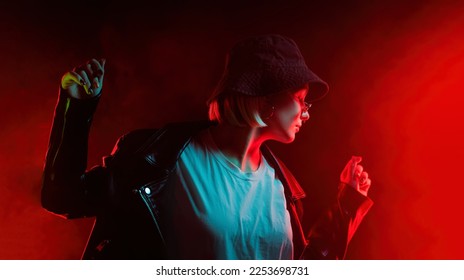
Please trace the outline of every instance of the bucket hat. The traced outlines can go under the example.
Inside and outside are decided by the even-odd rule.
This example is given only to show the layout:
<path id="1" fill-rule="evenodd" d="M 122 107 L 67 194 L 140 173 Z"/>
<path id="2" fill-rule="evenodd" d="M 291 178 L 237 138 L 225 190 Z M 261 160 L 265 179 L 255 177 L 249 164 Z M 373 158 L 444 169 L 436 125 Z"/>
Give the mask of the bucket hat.
<path id="1" fill-rule="evenodd" d="M 299 88 L 309 84 L 309 91 L 307 96 L 307 100 L 312 102 L 323 98 L 327 93 L 329 88 L 327 83 L 320 78 L 308 68 L 298 47 L 292 39 L 276 34 L 270 34 L 251 37 L 241 40 L 228 51 L 226 58 L 226 65 L 222 76 L 210 100 L 222 95 L 233 94 L 241 94 L 251 96 L 265 96 Z"/>

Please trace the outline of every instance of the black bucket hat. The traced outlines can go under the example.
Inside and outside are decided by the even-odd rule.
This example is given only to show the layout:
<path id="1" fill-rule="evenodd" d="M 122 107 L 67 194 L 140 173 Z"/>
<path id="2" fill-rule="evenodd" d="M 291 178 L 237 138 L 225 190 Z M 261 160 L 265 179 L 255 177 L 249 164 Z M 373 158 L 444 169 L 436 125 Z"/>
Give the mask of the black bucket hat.
<path id="1" fill-rule="evenodd" d="M 327 83 L 320 78 L 308 68 L 298 47 L 292 39 L 279 35 L 274 34 L 251 37 L 238 42 L 227 54 L 225 70 L 210 100 L 217 98 L 219 96 L 231 94 L 241 94 L 251 96 L 265 96 L 290 90 L 302 88 L 309 83 L 309 92 L 306 99 L 311 102 L 323 98 L 327 93 L 329 88 Z"/>

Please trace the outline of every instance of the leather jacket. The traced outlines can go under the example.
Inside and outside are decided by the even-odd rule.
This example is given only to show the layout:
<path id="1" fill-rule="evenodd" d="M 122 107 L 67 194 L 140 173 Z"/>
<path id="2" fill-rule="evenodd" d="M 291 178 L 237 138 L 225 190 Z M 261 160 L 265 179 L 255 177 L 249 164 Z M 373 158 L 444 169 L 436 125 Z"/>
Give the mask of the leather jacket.
<path id="1" fill-rule="evenodd" d="M 119 139 L 111 155 L 103 158 L 103 164 L 87 170 L 87 154 L 88 136 L 93 114 L 97 106 L 99 97 L 85 100 L 78 100 L 68 96 L 61 90 L 55 112 L 43 175 L 42 198 L 42 206 L 49 211 L 66 218 L 96 217 L 94 226 L 83 255 L 83 259 L 165 259 L 167 256 L 162 229 L 159 222 L 159 203 L 163 198 L 166 182 L 175 169 L 177 159 L 195 134 L 213 124 L 208 121 L 171 124 L 159 129 L 144 129 L 130 132 Z M 345 184 L 340 184 L 338 195 L 335 201 L 312 227 L 309 233 L 304 233 L 300 218 L 302 214 L 301 199 L 305 197 L 305 193 L 288 169 L 264 144 L 261 151 L 283 183 L 293 231 L 294 259 L 340 259 L 344 258 L 349 241 L 366 213 L 373 204 L 371 200 Z"/>

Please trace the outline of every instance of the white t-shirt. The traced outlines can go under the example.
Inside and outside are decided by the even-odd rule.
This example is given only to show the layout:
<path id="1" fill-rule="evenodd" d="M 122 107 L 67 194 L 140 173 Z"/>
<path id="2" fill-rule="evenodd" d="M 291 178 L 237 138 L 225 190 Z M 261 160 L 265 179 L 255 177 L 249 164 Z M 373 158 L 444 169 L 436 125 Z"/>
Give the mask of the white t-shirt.
<path id="1" fill-rule="evenodd" d="M 286 202 L 282 183 L 276 177 L 274 169 L 262 158 L 259 168 L 253 172 L 243 172 L 228 160 L 216 146 L 208 130 L 197 135 L 186 148 L 177 163 L 176 170 L 176 176 L 172 176 L 163 199 L 161 226 L 165 233 L 165 238 L 170 258 L 177 259 L 291 259 L 293 255 L 292 232 L 289 213 L 286 208 Z"/>

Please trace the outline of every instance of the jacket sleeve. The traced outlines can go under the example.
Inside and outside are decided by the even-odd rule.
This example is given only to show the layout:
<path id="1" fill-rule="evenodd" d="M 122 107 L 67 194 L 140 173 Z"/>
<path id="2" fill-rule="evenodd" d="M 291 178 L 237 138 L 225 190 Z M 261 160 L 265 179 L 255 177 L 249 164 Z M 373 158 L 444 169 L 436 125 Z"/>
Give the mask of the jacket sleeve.
<path id="1" fill-rule="evenodd" d="M 99 193 L 99 188 L 105 179 L 105 167 L 97 166 L 86 172 L 87 163 L 88 139 L 92 118 L 98 103 L 99 97 L 85 100 L 79 100 L 69 96 L 61 89 L 55 111 L 45 163 L 42 181 L 41 203 L 45 209 L 66 218 L 73 218 L 91 216 L 95 215 Z"/>
<path id="2" fill-rule="evenodd" d="M 345 257 L 347 246 L 362 220 L 369 210 L 373 203 L 371 199 L 364 196 L 347 184 L 340 183 L 340 185 L 336 201 L 319 219 L 312 227 L 307 237 L 308 243 L 302 255 L 302 259 L 342 259 Z"/>

